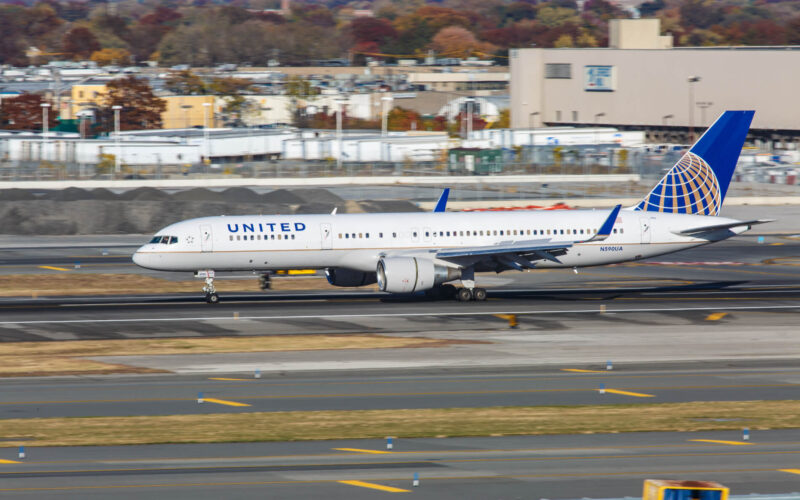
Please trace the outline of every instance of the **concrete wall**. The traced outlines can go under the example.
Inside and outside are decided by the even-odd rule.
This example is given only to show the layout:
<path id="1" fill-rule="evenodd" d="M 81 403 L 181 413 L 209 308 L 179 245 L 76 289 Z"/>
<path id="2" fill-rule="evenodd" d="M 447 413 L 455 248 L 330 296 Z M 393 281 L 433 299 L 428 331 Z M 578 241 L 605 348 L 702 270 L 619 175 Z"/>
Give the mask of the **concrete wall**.
<path id="1" fill-rule="evenodd" d="M 690 126 L 688 76 L 699 76 L 702 80 L 694 84 L 693 109 L 695 127 L 708 126 L 725 109 L 756 109 L 753 129 L 800 130 L 800 121 L 797 117 L 797 90 L 800 86 L 800 50 L 775 49 L 727 49 L 711 48 L 656 50 L 578 49 L 533 49 L 512 49 L 511 54 L 511 118 L 513 128 L 541 126 L 542 122 L 553 124 L 594 124 L 642 126 Z M 616 85 L 613 91 L 587 91 L 584 87 L 584 68 L 590 65 L 610 65 L 615 73 Z M 544 79 L 545 65 L 549 63 L 571 64 L 572 77 L 568 79 Z M 696 106 L 697 101 L 714 103 L 703 112 Z"/>

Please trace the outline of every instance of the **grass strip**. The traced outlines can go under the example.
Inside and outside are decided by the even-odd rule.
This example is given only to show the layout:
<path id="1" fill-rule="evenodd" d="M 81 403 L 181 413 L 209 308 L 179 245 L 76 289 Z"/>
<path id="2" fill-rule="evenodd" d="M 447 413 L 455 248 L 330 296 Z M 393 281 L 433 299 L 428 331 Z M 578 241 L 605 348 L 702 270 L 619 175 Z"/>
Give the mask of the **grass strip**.
<path id="1" fill-rule="evenodd" d="M 739 401 L 733 402 L 702 402 L 625 405 L 473 408 L 243 413 L 155 416 L 33 419 L 0 419 L 0 438 L 8 446 L 28 445 L 43 446 L 108 445 L 135 444 L 320 440 L 370 438 L 381 439 L 388 435 L 404 438 L 467 436 L 526 435 L 666 431 L 686 432 L 690 431 L 739 430 L 744 426 L 757 430 L 800 427 L 800 401 Z"/>
<path id="2" fill-rule="evenodd" d="M 78 272 L 62 273 L 56 273 L 0 275 L 0 296 L 10 297 L 25 296 L 31 297 L 50 296 L 95 295 L 112 295 L 127 294 L 137 290 L 148 293 L 196 293 L 201 298 L 202 279 L 176 281 L 135 274 L 89 273 Z M 335 290 L 340 288 L 331 286 L 323 277 L 294 277 L 282 278 L 272 279 L 272 289 L 278 291 L 301 290 Z M 247 292 L 270 293 L 261 291 L 257 277 L 253 275 L 253 279 L 226 279 L 222 278 L 215 280 L 215 285 L 219 292 Z M 375 289 L 374 285 L 363 289 Z"/>
<path id="3" fill-rule="evenodd" d="M 462 343 L 480 343 L 476 341 L 445 340 L 417 337 L 398 337 L 370 334 L 338 335 L 321 335 L 288 335 L 180 338 L 91 340 L 44 342 L 15 342 L 3 343 L 0 349 L 0 376 L 22 376 L 68 374 L 133 373 L 155 372 L 149 369 L 98 361 L 84 358 L 108 356 L 237 353 L 291 351 L 436 347 Z"/>

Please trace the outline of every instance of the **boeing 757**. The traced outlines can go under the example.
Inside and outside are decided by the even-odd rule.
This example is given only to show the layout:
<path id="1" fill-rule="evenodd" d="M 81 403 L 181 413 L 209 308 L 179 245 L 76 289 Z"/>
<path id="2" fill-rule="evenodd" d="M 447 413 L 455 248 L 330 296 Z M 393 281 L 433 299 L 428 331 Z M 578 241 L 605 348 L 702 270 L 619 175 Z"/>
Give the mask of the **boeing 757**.
<path id="1" fill-rule="evenodd" d="M 283 269 L 324 269 L 330 285 L 345 287 L 356 287 L 377 283 L 380 291 L 401 294 L 424 292 L 433 296 L 455 296 L 459 301 L 486 300 L 487 290 L 476 286 L 476 273 L 596 266 L 645 259 L 724 240 L 745 231 L 766 220 L 733 220 L 719 215 L 730 182 L 753 117 L 754 111 L 725 111 L 637 205 L 623 209 L 618 205 L 609 210 L 520 211 L 504 212 L 444 212 L 445 195 L 434 212 L 351 214 L 297 215 L 220 216 L 191 219 L 167 226 L 133 254 L 135 264 L 153 270 L 193 272 L 206 279 L 203 289 L 207 303 L 220 301 L 214 285 L 215 271 L 244 271 L 267 272 Z"/>

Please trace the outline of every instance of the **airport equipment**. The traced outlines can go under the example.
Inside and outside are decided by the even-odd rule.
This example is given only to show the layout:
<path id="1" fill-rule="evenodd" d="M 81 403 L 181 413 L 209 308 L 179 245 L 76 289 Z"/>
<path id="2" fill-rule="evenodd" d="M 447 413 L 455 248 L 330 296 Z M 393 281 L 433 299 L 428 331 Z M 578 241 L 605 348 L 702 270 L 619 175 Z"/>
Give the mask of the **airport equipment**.
<path id="1" fill-rule="evenodd" d="M 260 369 L 256 369 L 254 374 L 254 378 L 259 379 L 261 378 L 261 373 Z"/>
<path id="2" fill-rule="evenodd" d="M 198 404 L 202 404 L 204 401 L 203 394 L 202 392 L 198 392 L 197 402 Z"/>
<path id="3" fill-rule="evenodd" d="M 601 394 L 605 394 L 605 385 L 604 383 L 600 383 L 599 389 L 599 393 Z"/>
<path id="4" fill-rule="evenodd" d="M 728 500 L 729 492 L 729 488 L 715 482 L 707 481 L 691 481 L 669 480 L 647 479 L 644 483 L 643 500 Z"/>
<path id="5" fill-rule="evenodd" d="M 749 428 L 744 428 L 743 430 L 743 434 L 742 439 L 745 441 L 749 441 L 750 437 L 750 432 Z"/>
<path id="6" fill-rule="evenodd" d="M 418 487 L 419 485 L 419 476 L 417 472 L 415 472 L 413 476 L 413 487 Z"/>
<path id="7" fill-rule="evenodd" d="M 606 370 L 610 371 L 613 370 L 613 364 L 611 360 L 608 360 L 606 366 Z"/>
<path id="8" fill-rule="evenodd" d="M 387 437 L 387 442 L 386 446 L 387 450 L 392 450 L 393 448 L 393 438 L 391 437 Z"/>
<path id="9" fill-rule="evenodd" d="M 24 459 L 26 458 L 26 454 L 24 446 L 20 446 L 18 452 L 18 458 L 20 459 Z"/>

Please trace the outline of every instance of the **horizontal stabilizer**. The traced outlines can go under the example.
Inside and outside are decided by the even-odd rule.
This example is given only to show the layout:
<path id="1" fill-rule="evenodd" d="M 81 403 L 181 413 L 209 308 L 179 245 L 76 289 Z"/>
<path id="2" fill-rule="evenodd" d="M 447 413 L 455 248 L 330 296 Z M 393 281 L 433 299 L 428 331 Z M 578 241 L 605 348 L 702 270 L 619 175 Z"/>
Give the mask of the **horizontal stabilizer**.
<path id="1" fill-rule="evenodd" d="M 690 236 L 695 235 L 713 232 L 718 230 L 731 229 L 737 227 L 747 226 L 749 228 L 754 225 L 772 222 L 775 220 L 773 219 L 758 219 L 760 220 L 739 221 L 723 224 L 719 224 L 697 227 L 683 230 L 675 232 L 675 234 L 686 235 Z"/>

